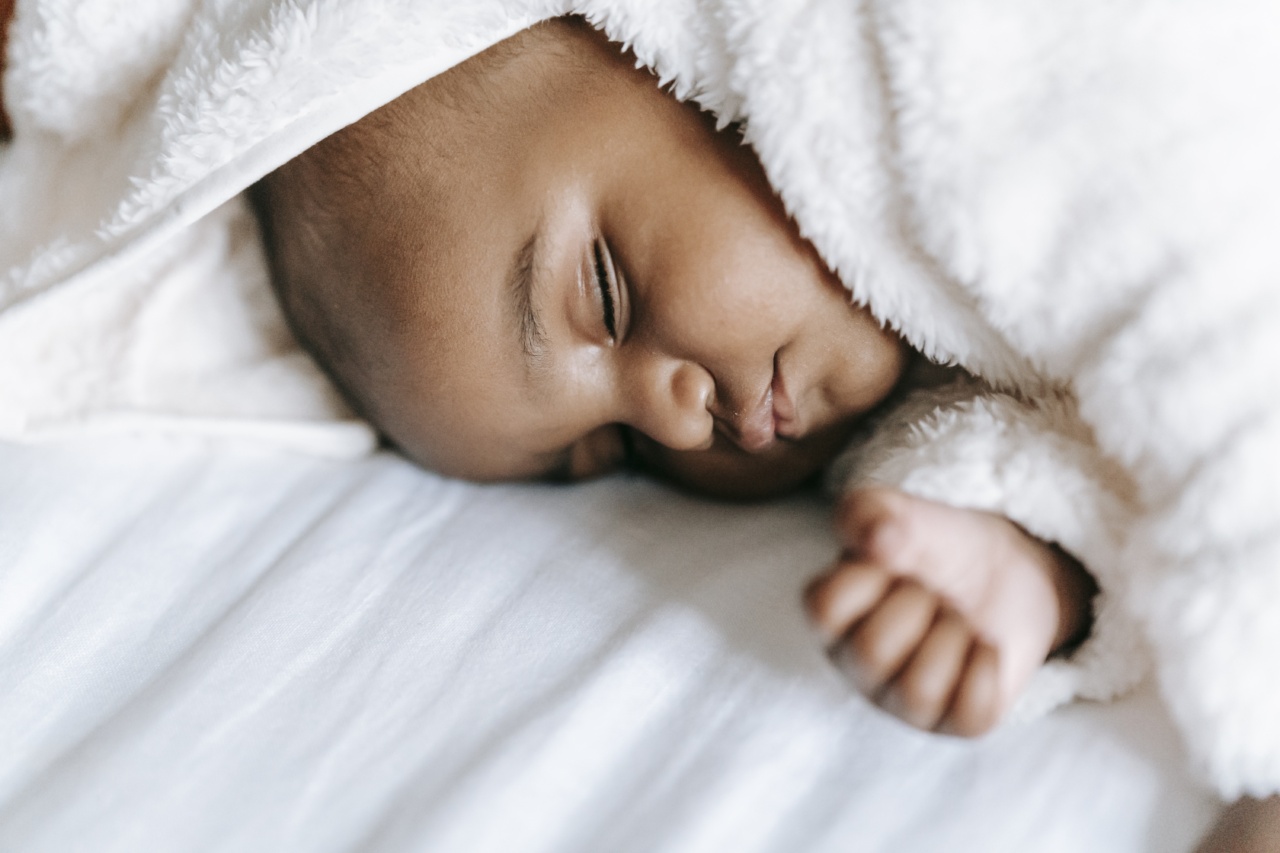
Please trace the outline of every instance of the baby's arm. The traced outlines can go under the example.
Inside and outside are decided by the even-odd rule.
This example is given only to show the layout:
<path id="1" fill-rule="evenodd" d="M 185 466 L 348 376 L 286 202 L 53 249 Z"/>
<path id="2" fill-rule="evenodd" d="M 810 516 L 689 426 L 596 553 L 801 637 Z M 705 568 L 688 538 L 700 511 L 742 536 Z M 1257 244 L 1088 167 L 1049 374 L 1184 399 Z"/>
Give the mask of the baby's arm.
<path id="1" fill-rule="evenodd" d="M 1089 637 L 1077 649 L 1038 668 L 1018 709 L 1023 712 L 1043 711 L 1075 696 L 1104 699 L 1119 693 L 1139 679 L 1150 661 L 1140 630 L 1121 602 L 1133 581 L 1121 560 L 1122 531 L 1133 523 L 1130 485 L 1098 451 L 1089 430 L 1078 420 L 1069 397 L 1029 403 L 991 392 L 964 379 L 950 385 L 916 392 L 883 416 L 877 430 L 851 450 L 837 467 L 836 478 L 855 496 L 843 499 L 836 526 L 846 550 L 830 572 L 811 587 L 808 600 L 818 622 L 841 655 L 859 656 L 854 637 L 869 644 L 862 649 L 883 655 L 878 683 L 868 685 L 890 709 L 902 714 L 905 680 L 883 663 L 901 640 L 877 636 L 872 619 L 891 603 L 891 586 L 936 585 L 965 563 L 944 543 L 966 543 L 961 552 L 980 553 L 983 546 L 1022 553 L 1023 584 L 1034 590 L 1039 577 L 1040 601 L 1056 602 L 1060 618 L 1041 620 L 1039 637 L 1046 636 L 1046 623 L 1055 627 L 1053 639 L 1039 641 L 1046 652 L 1072 633 L 1073 619 L 1088 612 L 1079 604 L 1089 596 L 1070 552 L 1086 566 L 1102 588 L 1094 597 Z M 917 677 L 911 721 L 959 732 L 979 732 L 1002 707 L 992 699 L 986 707 L 958 705 L 960 681 L 976 680 L 967 692 L 995 696 L 996 661 L 981 663 L 972 650 L 975 671 L 933 663 L 942 676 Z M 1280 796 L 1240 800 L 1228 808 L 1196 853 L 1280 853 Z M 917 598 L 934 605 L 926 637 L 945 615 L 956 638 L 951 644 L 979 648 L 973 625 L 955 627 L 956 608 L 941 606 L 944 589 Z M 935 653 L 916 654 L 922 642 L 906 642 L 905 659 L 926 659 Z M 929 697 L 946 691 L 950 672 L 954 694 L 947 703 Z M 1023 644 L 1024 660 L 1033 660 L 1034 644 Z M 939 653 L 943 663 L 960 655 Z M 870 483 L 883 488 L 858 491 Z"/>
<path id="2" fill-rule="evenodd" d="M 993 676 L 991 709 L 1008 710 L 1018 684 L 1031 678 L 1015 709 L 1018 717 L 1035 715 L 1076 697 L 1108 699 L 1131 687 L 1150 665 L 1140 629 L 1121 602 L 1129 590 L 1120 551 L 1133 511 L 1127 480 L 1100 454 L 1068 395 L 1047 392 L 1030 401 L 995 392 L 963 375 L 949 382 L 915 390 L 882 414 L 872 430 L 839 461 L 833 474 L 846 492 L 870 486 L 890 487 L 898 501 L 890 515 L 911 519 L 903 554 L 891 554 L 874 544 L 874 564 L 899 587 L 927 586 L 937 602 L 944 602 L 950 633 L 961 635 L 953 621 L 962 615 L 969 631 L 987 647 L 997 635 L 1010 645 L 1001 649 L 1000 680 L 1004 693 L 996 697 Z M 1060 610 L 1074 616 L 1080 589 L 1056 585 L 1082 575 L 1074 569 L 1082 563 L 1101 589 L 1092 599 L 1092 622 L 1082 643 L 1042 665 L 1047 653 L 1059 648 Z M 855 549 L 837 563 L 831 587 L 815 586 L 813 595 L 834 596 L 850 577 L 874 575 L 866 566 L 846 572 L 867 559 L 857 551 L 866 547 L 842 516 L 842 540 Z M 861 604 L 876 611 L 851 615 L 817 614 L 832 632 L 878 614 L 907 605 L 877 598 Z M 1040 602 L 1039 617 L 1033 621 L 1017 602 Z M 974 720 L 963 731 L 981 731 L 990 721 Z M 871 620 L 860 641 L 880 633 Z M 1003 606 L 1013 606 L 1007 617 L 997 614 Z M 842 644 L 842 655 L 859 648 Z M 886 580 L 885 595 L 897 596 Z"/>
<path id="3" fill-rule="evenodd" d="M 887 710 L 915 726 L 962 735 L 982 734 L 1002 718 L 1028 680 L 1053 651 L 1074 644 L 1088 631 L 1094 582 L 1078 563 L 1061 550 L 1032 537 L 1012 522 L 995 514 L 955 508 L 886 488 L 856 490 L 842 498 L 834 523 L 844 551 L 829 572 L 809 586 L 805 602 L 833 657 L 861 689 Z"/>

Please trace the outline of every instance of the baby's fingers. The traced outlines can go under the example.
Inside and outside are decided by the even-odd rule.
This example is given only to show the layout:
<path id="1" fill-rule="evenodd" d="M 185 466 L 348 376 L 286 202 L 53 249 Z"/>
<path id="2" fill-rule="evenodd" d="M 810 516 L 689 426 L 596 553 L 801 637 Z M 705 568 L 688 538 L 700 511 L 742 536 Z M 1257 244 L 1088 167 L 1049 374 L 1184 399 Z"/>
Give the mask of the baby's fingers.
<path id="1" fill-rule="evenodd" d="M 975 737 L 985 733 L 993 727 L 999 719 L 1001 711 L 999 700 L 999 661 L 997 652 L 982 641 L 977 641 L 973 645 L 951 706 L 938 727 L 940 731 L 964 737 Z"/>
<path id="2" fill-rule="evenodd" d="M 883 570 L 868 563 L 839 563 L 835 570 L 813 581 L 804 593 L 804 602 L 810 619 L 822 635 L 824 645 L 830 647 L 842 637 L 882 599 L 892 582 L 892 577 Z"/>
<path id="3" fill-rule="evenodd" d="M 909 662 L 887 688 L 882 703 L 883 707 L 908 723 L 924 730 L 931 730 L 938 726 L 958 690 L 973 643 L 973 636 L 966 621 L 952 611 L 942 610 Z"/>
<path id="4" fill-rule="evenodd" d="M 874 697 L 885 684 L 893 678 L 910 658 L 933 623 L 938 605 L 936 597 L 913 582 L 897 583 L 868 616 L 853 628 L 837 649 L 836 658 L 860 689 Z"/>

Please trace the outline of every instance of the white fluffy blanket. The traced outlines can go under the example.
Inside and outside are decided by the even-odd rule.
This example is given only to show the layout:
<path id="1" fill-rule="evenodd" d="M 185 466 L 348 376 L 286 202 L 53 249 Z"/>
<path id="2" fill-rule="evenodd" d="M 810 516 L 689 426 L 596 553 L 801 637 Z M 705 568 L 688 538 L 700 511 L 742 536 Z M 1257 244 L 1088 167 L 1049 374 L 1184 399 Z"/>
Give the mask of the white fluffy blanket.
<path id="1" fill-rule="evenodd" d="M 373 435 L 345 414 L 320 376 L 296 353 L 265 291 L 262 259 L 238 191 L 325 136 L 453 64 L 539 19 L 583 12 L 687 96 L 728 118 L 746 118 L 749 137 L 795 219 L 855 295 L 929 356 L 959 363 L 1011 394 L 907 412 L 862 471 L 950 501 L 997 509 L 1081 554 L 1106 587 L 1098 641 L 1132 626 L 1151 644 L 1162 689 L 1198 761 L 1225 796 L 1280 790 L 1280 696 L 1273 665 L 1280 646 L 1280 340 L 1280 264 L 1274 249 L 1280 218 L 1280 8 L 1266 0 L 1162 4 L 1133 0 L 809 0 L 473 0 L 143 0 L 123 15 L 111 0 L 18 0 L 4 90 L 16 133 L 0 164 L 0 435 L 22 441 L 124 425 L 249 433 L 321 453 L 362 453 Z M 1073 693 L 1104 695 L 1136 677 L 1130 640 L 1087 645 L 1079 669 L 1110 670 L 1094 687 L 1062 666 L 1053 702 Z"/>

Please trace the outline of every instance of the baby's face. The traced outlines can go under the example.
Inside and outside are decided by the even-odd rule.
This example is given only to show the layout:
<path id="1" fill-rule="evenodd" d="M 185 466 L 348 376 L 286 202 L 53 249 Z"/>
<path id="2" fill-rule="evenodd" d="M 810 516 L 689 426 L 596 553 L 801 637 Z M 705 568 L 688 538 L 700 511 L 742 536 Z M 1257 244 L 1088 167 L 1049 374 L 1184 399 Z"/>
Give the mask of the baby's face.
<path id="1" fill-rule="evenodd" d="M 381 260 L 388 283 L 368 300 L 381 328 L 371 416 L 397 445 L 433 470 L 474 479 L 583 478 L 606 472 L 631 459 L 717 493 L 758 494 L 790 487 L 812 474 L 835 453 L 855 420 L 889 394 L 904 367 L 904 347 L 850 298 L 789 221 L 752 154 L 733 133 L 717 133 L 705 115 L 660 91 L 654 78 L 585 26 L 557 23 L 523 34 L 510 60 L 494 70 L 459 66 L 450 75 L 489 74 L 449 122 L 424 114 L 416 133 L 398 134 L 391 150 L 361 154 L 380 215 L 362 250 Z M 406 95 L 400 109 L 431 111 L 423 89 Z M 430 182 L 418 182 L 419 170 L 430 168 Z"/>

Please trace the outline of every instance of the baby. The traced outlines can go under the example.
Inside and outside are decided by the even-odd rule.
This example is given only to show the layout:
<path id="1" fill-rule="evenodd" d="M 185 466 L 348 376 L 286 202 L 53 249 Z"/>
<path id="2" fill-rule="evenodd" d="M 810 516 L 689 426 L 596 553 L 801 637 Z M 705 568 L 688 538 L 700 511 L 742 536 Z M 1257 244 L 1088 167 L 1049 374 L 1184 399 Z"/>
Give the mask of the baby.
<path id="1" fill-rule="evenodd" d="M 752 153 L 734 133 L 661 91 L 649 75 L 583 23 L 560 19 L 531 29 L 419 87 L 305 153 L 261 182 L 253 192 L 281 300 L 296 332 L 363 415 L 405 454 L 439 473 L 480 480 L 588 478 L 623 467 L 642 468 L 711 494 L 740 498 L 776 494 L 809 480 L 832 459 L 858 428 L 915 387 L 931 367 L 850 297 L 789 220 Z M 997 724 L 1047 657 L 1070 651 L 1089 631 L 1094 582 L 1074 558 L 1000 516 L 950 507 L 884 487 L 846 494 L 834 517 L 843 552 L 806 593 L 806 606 L 834 659 L 881 707 L 920 728 L 976 736 Z M 1233 849 L 1277 817 L 1274 799 L 1232 812 L 1206 849 Z"/>
<path id="2" fill-rule="evenodd" d="M 811 478 L 847 442 L 853 426 L 910 384 L 912 352 L 857 304 L 795 231 L 749 148 L 698 111 L 662 93 L 649 75 L 584 24 L 559 20 L 525 32 L 404 96 L 309 151 L 263 181 L 255 191 L 281 298 L 296 331 L 363 414 L 406 454 L 433 470 L 470 479 L 586 479 L 626 465 L 655 471 L 696 489 L 724 496 L 752 497 L 781 492 Z M 993 727 L 1043 660 L 1087 631 L 1091 581 L 1074 560 L 1004 519 L 877 489 L 848 495 L 835 518 L 846 551 L 807 595 L 808 610 L 836 658 L 875 701 L 916 726 L 974 736 Z"/>
<path id="3" fill-rule="evenodd" d="M 1241 26 L 1221 10 L 1187 3 L 1151 16 L 1122 4 L 1095 3 L 1088 14 L 1047 4 L 802 4 L 675 3 L 611 0 L 609 22 L 628 38 L 627 14 L 645 18 L 636 50 L 725 115 L 749 115 L 752 139 L 797 218 L 843 275 L 837 282 L 783 211 L 753 154 L 694 110 L 678 104 L 584 24 L 564 19 L 530 30 L 418 88 L 269 176 L 254 193 L 282 299 L 295 328 L 360 410 L 408 455 L 442 472 L 479 479 L 588 477 L 622 466 L 645 469 L 701 490 L 740 498 L 776 493 L 811 478 L 850 440 L 849 482 L 884 483 L 997 512 L 968 512 L 881 486 L 846 495 L 835 518 L 844 550 L 806 600 L 835 657 L 879 703 L 915 725 L 967 735 L 989 729 L 1035 673 L 1028 701 L 1114 695 L 1140 672 L 1135 636 L 1152 642 L 1162 690 L 1192 752 L 1225 796 L 1275 792 L 1280 774 L 1280 735 L 1268 675 L 1280 635 L 1265 603 L 1275 596 L 1280 498 L 1270 474 L 1280 443 L 1274 333 L 1275 136 L 1260 119 L 1275 38 L 1261 7 Z M 399 56 L 366 56 L 368 33 L 342 3 L 266 16 L 253 4 L 201 4 L 192 30 L 224 34 L 231 66 L 162 38 L 136 56 L 65 27 L 63 43 L 27 26 L 5 84 L 15 106 L 15 147 L 50 170 L 50 183 L 10 170 L 22 200 L 69 187 L 78 219 L 28 223 L 20 199 L 21 240 L 53 240 L 13 281 L 32 292 L 118 271 L 110 264 L 76 268 L 104 251 L 120 269 L 322 135 L 470 50 L 453 29 L 484 22 L 490 45 L 526 14 L 470 20 L 471 4 L 388 4 L 374 29 L 406 26 Z M 1256 833 L 1280 810 L 1275 798 L 1233 810 L 1207 849 L 1245 849 L 1236 828 Z M 917 347 L 1021 393 L 1002 395 L 929 364 L 875 318 L 885 318 Z M 126 157 L 103 161 L 90 137 L 112 127 Z M 264 42 L 285 50 L 295 63 L 261 63 Z M 144 176 L 133 167 L 134 142 L 156 159 Z M 1069 664 L 1040 664 L 1086 639 Z M 0 43 L 13 4 L 0 1 Z M 851 304 L 844 283 L 878 313 Z"/>

